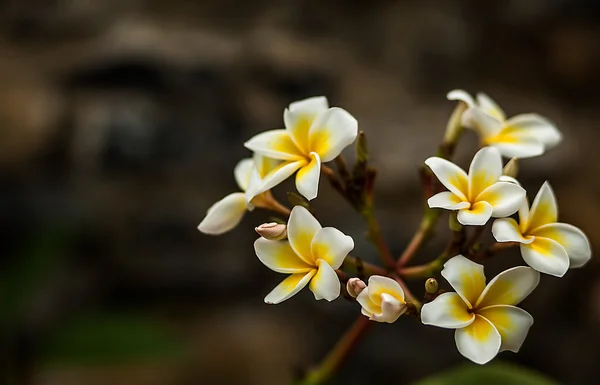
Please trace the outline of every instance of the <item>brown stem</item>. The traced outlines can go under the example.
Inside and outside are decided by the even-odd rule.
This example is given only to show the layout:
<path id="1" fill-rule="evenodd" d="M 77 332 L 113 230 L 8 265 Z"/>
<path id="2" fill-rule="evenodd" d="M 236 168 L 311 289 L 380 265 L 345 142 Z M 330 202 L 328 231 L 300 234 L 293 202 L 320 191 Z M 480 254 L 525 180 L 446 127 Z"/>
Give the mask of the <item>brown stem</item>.
<path id="1" fill-rule="evenodd" d="M 355 274 L 360 278 L 367 278 L 373 275 L 380 275 L 384 276 L 387 275 L 387 271 L 385 269 L 370 263 L 366 262 L 359 258 L 351 256 L 347 256 L 344 261 L 341 268 L 345 270 L 349 271 Z"/>
<path id="2" fill-rule="evenodd" d="M 369 237 L 370 241 L 374 244 L 382 260 L 386 267 L 390 269 L 395 269 L 395 261 L 393 255 L 383 237 L 379 223 L 375 217 L 373 207 L 369 204 L 361 213 L 365 219 L 368 225 Z"/>
<path id="3" fill-rule="evenodd" d="M 429 238 L 433 232 L 436 223 L 441 214 L 441 210 L 428 209 L 420 224 L 419 229 L 415 234 L 404 251 L 401 255 L 397 262 L 397 267 L 401 268 L 407 264 L 410 261 Z"/>
<path id="4" fill-rule="evenodd" d="M 484 250 L 476 254 L 469 253 L 469 257 L 474 261 L 481 261 L 493 256 L 498 252 L 502 250 L 514 247 L 521 245 L 517 242 L 495 242 L 490 245 Z"/>

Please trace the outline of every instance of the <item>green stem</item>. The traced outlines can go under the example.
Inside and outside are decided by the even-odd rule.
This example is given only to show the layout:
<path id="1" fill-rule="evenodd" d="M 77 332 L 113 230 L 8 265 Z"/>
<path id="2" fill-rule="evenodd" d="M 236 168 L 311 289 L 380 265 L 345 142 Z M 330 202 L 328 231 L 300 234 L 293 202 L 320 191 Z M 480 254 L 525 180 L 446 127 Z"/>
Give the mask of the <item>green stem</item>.
<path id="1" fill-rule="evenodd" d="M 417 252 L 431 236 L 438 219 L 441 214 L 441 210 L 430 209 L 426 208 L 426 213 L 422 220 L 418 230 L 414 235 L 409 244 L 400 257 L 397 262 L 397 267 L 400 268 L 406 265 L 414 256 Z"/>
<path id="2" fill-rule="evenodd" d="M 385 269 L 370 263 L 366 262 L 359 258 L 351 256 L 347 256 L 342 264 L 341 269 L 355 274 L 361 278 L 367 278 L 373 275 L 380 275 L 384 276 L 387 275 L 387 271 Z"/>
<path id="3" fill-rule="evenodd" d="M 369 204 L 361 212 L 361 213 L 367 223 L 368 228 L 369 240 L 374 244 L 385 266 L 391 269 L 395 269 L 395 261 L 393 256 L 383 237 L 379 223 L 374 214 L 373 205 Z"/>

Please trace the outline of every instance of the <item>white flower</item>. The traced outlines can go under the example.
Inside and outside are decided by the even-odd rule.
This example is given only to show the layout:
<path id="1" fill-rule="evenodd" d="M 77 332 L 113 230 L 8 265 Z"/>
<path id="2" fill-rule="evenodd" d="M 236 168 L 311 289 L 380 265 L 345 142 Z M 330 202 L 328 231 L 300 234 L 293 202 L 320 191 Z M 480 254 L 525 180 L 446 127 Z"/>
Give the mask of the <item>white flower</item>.
<path id="1" fill-rule="evenodd" d="M 502 175 L 502 164 L 501 157 L 497 149 L 491 147 L 487 147 L 478 151 L 471 163 L 468 176 L 464 170 L 447 160 L 437 157 L 428 158 L 425 162 L 443 185 L 450 191 L 441 192 L 429 198 L 428 205 L 432 208 L 442 208 L 450 210 L 458 210 L 458 221 L 464 225 L 484 225 L 492 217 L 504 217 L 514 214 L 522 204 L 526 193 L 524 189 L 515 183 L 508 182 Z"/>
<path id="2" fill-rule="evenodd" d="M 533 322 L 531 315 L 525 311 L 515 306 L 530 294 L 539 283 L 539 273 L 532 268 L 521 266 L 509 269 L 499 274 L 487 284 L 483 271 L 483 266 L 469 260 L 460 254 L 446 262 L 441 273 L 456 291 L 444 293 L 431 302 L 424 305 L 421 310 L 421 319 L 424 324 L 446 328 L 455 329 L 455 341 L 460 354 L 478 364 L 485 364 L 494 358 L 498 352 L 506 350 L 518 352 Z"/>
<path id="3" fill-rule="evenodd" d="M 483 144 L 497 148 L 503 156 L 526 158 L 540 155 L 550 148 L 561 142 L 562 136 L 556 127 L 546 119 L 536 114 L 520 114 L 508 119 L 502 109 L 486 94 L 480 93 L 476 95 L 476 101 L 466 92 L 462 90 L 455 90 L 448 93 L 448 99 L 462 101 L 470 107 L 462 114 L 462 124 L 466 127 L 473 129 L 478 133 Z"/>
<path id="4" fill-rule="evenodd" d="M 394 280 L 390 278 L 382 276 L 371 276 L 365 289 L 360 292 L 356 299 L 362 307 L 361 313 L 371 320 L 380 322 L 394 323 L 407 309 L 404 292 L 400 285 Z"/>
<path id="5" fill-rule="evenodd" d="M 341 286 L 335 270 L 339 268 L 347 255 L 354 247 L 353 239 L 335 228 L 329 227 L 322 228 L 319 223 L 308 210 L 301 206 L 295 206 L 292 210 L 287 226 L 288 240 L 284 241 L 274 241 L 260 238 L 255 241 L 254 246 L 256 254 L 262 263 L 275 272 L 291 274 L 265 297 L 265 302 L 271 304 L 277 304 L 293 296 L 308 284 L 310 289 L 317 300 L 324 299 L 331 301 L 339 297 Z"/>
<path id="6" fill-rule="evenodd" d="M 326 97 L 315 97 L 292 103 L 284 112 L 284 121 L 286 129 L 280 129 L 264 132 L 255 136 L 245 143 L 246 147 L 259 154 L 284 161 L 281 165 L 264 177 L 262 185 L 253 193 L 260 193 L 274 187 L 298 171 L 296 178 L 296 186 L 299 192 L 308 200 L 312 200 L 317 196 L 321 167 L 321 163 L 331 161 L 340 154 L 342 150 L 353 142 L 357 136 L 357 120 L 343 109 L 335 107 L 329 109 Z"/>
<path id="7" fill-rule="evenodd" d="M 498 242 L 519 242 L 522 256 L 524 260 L 528 265 L 541 272 L 556 276 L 563 276 L 570 267 L 582 267 L 591 257 L 591 249 L 589 241 L 583 232 L 577 227 L 567 224 L 558 222 L 558 209 L 554 194 L 548 182 L 545 182 L 537 193 L 530 210 L 526 200 L 519 210 L 519 225 L 514 219 L 510 218 L 496 220 L 492 227 L 493 235 Z"/>
<path id="8" fill-rule="evenodd" d="M 264 197 L 259 195 L 248 197 L 248 193 L 253 185 L 259 184 L 261 175 L 265 175 L 278 165 L 279 161 L 260 156 L 255 154 L 254 158 L 247 158 L 240 161 L 234 168 L 234 176 L 239 188 L 241 192 L 232 193 L 215 203 L 207 210 L 207 214 L 198 227 L 200 231 L 206 234 L 216 235 L 224 233 L 234 228 L 241 220 L 246 212 L 253 210 L 255 205 L 260 203 Z"/>

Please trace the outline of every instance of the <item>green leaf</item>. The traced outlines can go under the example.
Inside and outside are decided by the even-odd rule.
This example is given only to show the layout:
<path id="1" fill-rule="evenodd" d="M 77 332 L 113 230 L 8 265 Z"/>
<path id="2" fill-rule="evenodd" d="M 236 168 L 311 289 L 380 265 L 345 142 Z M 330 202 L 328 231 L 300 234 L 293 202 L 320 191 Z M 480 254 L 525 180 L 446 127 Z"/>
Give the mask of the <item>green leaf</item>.
<path id="1" fill-rule="evenodd" d="M 55 330 L 42 339 L 41 350 L 42 363 L 95 364 L 99 365 L 144 362 L 155 360 L 181 357 L 183 350 L 182 343 L 168 333 L 164 327 L 147 316 L 140 315 L 112 314 L 101 313 L 79 316 L 62 323 L 59 329 Z"/>
<path id="2" fill-rule="evenodd" d="M 491 385 L 557 385 L 558 383 L 551 379 L 546 377 L 541 374 L 526 368 L 512 364 L 504 363 L 495 363 L 483 366 L 473 365 L 475 364 L 462 365 L 456 368 L 429 377 L 414 384 L 415 385 L 478 385 L 482 384 Z"/>

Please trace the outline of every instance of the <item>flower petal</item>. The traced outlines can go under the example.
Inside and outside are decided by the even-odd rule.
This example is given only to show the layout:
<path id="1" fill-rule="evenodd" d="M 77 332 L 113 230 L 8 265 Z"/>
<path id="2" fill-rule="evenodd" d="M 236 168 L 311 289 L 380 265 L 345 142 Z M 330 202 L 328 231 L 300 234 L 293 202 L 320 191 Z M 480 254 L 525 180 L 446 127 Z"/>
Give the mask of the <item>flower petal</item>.
<path id="1" fill-rule="evenodd" d="M 308 264 L 297 256 L 287 241 L 272 241 L 261 237 L 256 240 L 254 244 L 255 252 L 260 261 L 266 266 L 272 270 L 281 273 L 305 273 L 315 268 Z"/>
<path id="2" fill-rule="evenodd" d="M 337 229 L 330 227 L 326 227 L 317 231 L 312 240 L 311 247 L 311 252 L 314 260 L 324 260 L 334 269 L 339 269 L 347 255 L 354 247 L 354 242 L 352 238 L 344 234 Z"/>
<path id="3" fill-rule="evenodd" d="M 480 137 L 481 142 L 485 142 L 486 138 L 494 137 L 496 135 L 502 130 L 502 121 L 499 120 L 488 114 L 479 108 L 475 107 L 476 108 L 468 108 L 462 115 L 461 119 L 463 125 L 476 131 Z"/>
<path id="4" fill-rule="evenodd" d="M 473 99 L 471 95 L 465 91 L 463 90 L 457 89 L 450 91 L 447 95 L 447 99 L 452 101 L 456 100 L 464 102 L 468 107 L 475 107 L 475 104 Z"/>
<path id="5" fill-rule="evenodd" d="M 431 170 L 442 184 L 451 192 L 457 196 L 462 200 L 466 200 L 468 191 L 468 177 L 464 170 L 448 160 L 438 157 L 430 157 L 424 162 Z"/>
<path id="6" fill-rule="evenodd" d="M 520 186 L 516 184 L 508 182 L 497 182 L 483 191 L 477 196 L 476 201 L 484 201 L 488 203 L 493 207 L 492 216 L 498 218 L 506 217 L 516 213 L 526 197 L 526 191 Z"/>
<path id="7" fill-rule="evenodd" d="M 476 153 L 469 168 L 468 179 L 469 192 L 468 196 L 472 202 L 483 191 L 497 182 L 502 174 L 502 161 L 501 156 L 497 149 L 490 147 L 484 147 Z"/>
<path id="8" fill-rule="evenodd" d="M 501 121 L 503 121 L 507 118 L 504 112 L 497 104 L 497 103 L 484 93 L 478 93 L 476 95 L 478 107 L 488 114 L 492 116 Z"/>
<path id="9" fill-rule="evenodd" d="M 452 329 L 461 328 L 467 326 L 473 322 L 475 318 L 474 314 L 467 312 L 467 306 L 461 297 L 456 293 L 452 292 L 448 292 L 440 295 L 431 302 L 424 304 L 421 310 L 421 320 L 423 324 Z"/>
<path id="10" fill-rule="evenodd" d="M 469 225 L 478 226 L 485 225 L 492 215 L 493 211 L 492 207 L 489 203 L 482 201 L 484 202 L 477 202 L 472 205 L 470 209 L 463 209 L 458 211 L 457 218 L 460 223 L 464 225 Z"/>
<path id="11" fill-rule="evenodd" d="M 328 162 L 332 160 L 340 154 L 344 148 L 351 144 L 356 139 L 358 132 L 358 124 L 356 119 L 346 111 L 340 108 L 334 107 L 319 115 L 311 127 L 309 133 L 309 146 L 310 150 L 318 153 L 321 158 L 322 162 Z"/>
<path id="12" fill-rule="evenodd" d="M 472 308 L 483 291 L 486 285 L 485 280 L 484 270 L 483 266 L 472 261 L 459 254 L 446 262 L 441 272 L 441 274 L 451 285 L 465 302 L 469 308 Z"/>
<path id="13" fill-rule="evenodd" d="M 309 287 L 317 300 L 324 299 L 331 302 L 339 296 L 341 289 L 341 285 L 338 276 L 332 267 L 324 260 L 317 261 L 318 268 L 318 272 L 310 281 Z"/>
<path id="14" fill-rule="evenodd" d="M 289 243 L 297 255 L 310 265 L 316 266 L 316 260 L 312 257 L 311 245 L 316 234 L 322 227 L 315 217 L 305 208 L 301 206 L 295 206 L 292 210 L 289 218 L 287 230 Z"/>
<path id="15" fill-rule="evenodd" d="M 397 299 L 401 303 L 405 303 L 405 295 L 403 290 L 399 283 L 393 279 L 388 277 L 374 275 L 369 278 L 368 282 L 367 291 L 369 296 L 374 303 L 380 305 L 381 299 L 381 295 L 385 293 Z"/>
<path id="16" fill-rule="evenodd" d="M 520 231 L 519 226 L 515 220 L 511 218 L 507 218 L 503 219 L 499 219 L 495 220 L 492 226 L 492 233 L 497 242 L 517 242 L 527 244 L 533 242 L 534 238 L 532 237 L 524 238 Z"/>
<path id="17" fill-rule="evenodd" d="M 291 103 L 289 106 L 289 111 L 296 113 L 303 113 L 309 115 L 317 115 L 329 109 L 328 99 L 324 96 L 318 96 L 316 97 L 312 97 Z"/>
<path id="18" fill-rule="evenodd" d="M 315 268 L 307 273 L 292 274 L 285 279 L 266 296 L 264 300 L 266 304 L 278 304 L 288 299 L 297 293 L 306 286 L 313 276 L 318 272 Z"/>
<path id="19" fill-rule="evenodd" d="M 470 203 L 461 200 L 459 196 L 449 191 L 445 191 L 437 194 L 429 198 L 427 202 L 430 208 L 441 208 L 451 210 L 455 210 L 464 209 L 470 207 Z"/>
<path id="20" fill-rule="evenodd" d="M 374 313 L 371 317 L 372 320 L 379 322 L 393 323 L 405 312 L 407 308 L 405 303 L 400 301 L 396 298 L 386 293 L 382 293 L 381 296 L 382 299 L 381 304 L 381 313 L 379 314 Z"/>
<path id="21" fill-rule="evenodd" d="M 291 161 L 282 163 L 265 176 L 260 183 L 254 182 L 257 180 L 254 176 L 249 183 L 249 188 L 246 194 L 247 198 L 250 200 L 254 197 L 276 186 L 288 178 L 307 163 L 305 159 L 298 161 Z M 257 187 L 253 186 L 257 185 Z"/>
<path id="22" fill-rule="evenodd" d="M 292 139 L 290 133 L 286 130 L 278 129 L 264 132 L 256 135 L 246 142 L 244 144 L 245 147 L 262 155 L 276 159 L 285 160 L 299 160 L 305 158 Z"/>
<path id="23" fill-rule="evenodd" d="M 238 186 L 240 190 L 245 192 L 247 190 L 251 177 L 252 171 L 254 167 L 254 160 L 251 158 L 247 158 L 239 161 L 234 169 L 234 177 Z"/>
<path id="24" fill-rule="evenodd" d="M 544 153 L 544 145 L 540 142 L 534 139 L 528 138 L 517 138 L 503 131 L 496 136 L 486 139 L 485 143 L 491 147 L 496 148 L 502 156 L 509 158 L 517 157 L 520 158 L 528 158 L 538 156 Z"/>
<path id="25" fill-rule="evenodd" d="M 578 228 L 569 224 L 561 223 L 552 223 L 536 228 L 531 234 L 537 237 L 543 237 L 551 239 L 559 243 L 564 248 L 568 255 L 570 262 L 570 268 L 580 267 L 587 263 L 591 257 L 591 249 L 589 241 L 586 235 Z"/>
<path id="26" fill-rule="evenodd" d="M 529 313 L 522 309 L 513 306 L 503 305 L 496 305 L 479 310 L 479 314 L 491 322 L 499 332 L 501 337 L 501 344 L 500 351 L 509 350 L 514 352 L 518 352 L 526 337 L 530 328 L 533 323 L 533 318 Z"/>
<path id="27" fill-rule="evenodd" d="M 245 195 L 244 193 L 239 192 L 230 194 L 212 205 L 207 211 L 207 214 L 198 227 L 200 231 L 206 234 L 216 235 L 224 233 L 234 228 L 240 222 L 247 210 Z"/>
<path id="28" fill-rule="evenodd" d="M 521 244 L 521 254 L 525 262 L 537 271 L 558 277 L 562 277 L 570 267 L 570 262 L 566 250 L 557 242 L 551 239 L 537 236 L 539 237 L 534 237 L 534 241 L 530 244 Z"/>
<path id="29" fill-rule="evenodd" d="M 481 308 L 494 305 L 516 305 L 529 295 L 537 286 L 539 282 L 540 276 L 539 272 L 529 267 L 519 266 L 507 270 L 499 274 L 491 280 L 477 301 L 476 307 Z"/>
<path id="30" fill-rule="evenodd" d="M 306 99 L 291 103 L 289 109 L 285 109 L 284 114 L 284 121 L 286 128 L 290 133 L 293 141 L 302 152 L 309 153 L 309 131 L 311 126 L 319 114 L 321 114 L 328 110 L 329 106 L 326 97 L 313 97 Z"/>
<path id="31" fill-rule="evenodd" d="M 296 189 L 309 201 L 317 197 L 318 192 L 321 167 L 321 161 L 319 155 L 314 152 L 310 152 L 311 162 L 301 168 L 300 168 L 296 176 Z"/>
<path id="32" fill-rule="evenodd" d="M 367 289 L 364 289 L 356 298 L 357 302 L 361 305 L 362 309 L 362 314 L 370 318 L 375 314 L 380 314 L 382 310 L 380 305 L 373 302 L 370 297 Z"/>
<path id="33" fill-rule="evenodd" d="M 520 138 L 532 138 L 542 143 L 547 149 L 557 145 L 562 139 L 562 135 L 556 127 L 549 121 L 540 115 L 530 113 L 517 115 L 505 121 L 505 130 Z"/>
<path id="34" fill-rule="evenodd" d="M 253 159 L 254 157 L 254 165 L 258 172 L 260 178 L 263 178 L 283 162 L 281 160 L 272 158 L 255 153 Z"/>
<path id="35" fill-rule="evenodd" d="M 541 226 L 551 223 L 557 222 L 558 216 L 558 210 L 555 196 L 549 183 L 546 181 L 541 187 L 534 200 L 530 210 L 527 225 L 527 230 L 531 231 Z"/>
<path id="36" fill-rule="evenodd" d="M 490 321 L 480 315 L 476 315 L 474 322 L 464 328 L 455 330 L 455 342 L 460 353 L 465 357 L 478 364 L 484 364 L 490 361 L 496 356 L 500 349 L 501 345 L 501 337 L 499 332 Z"/>

